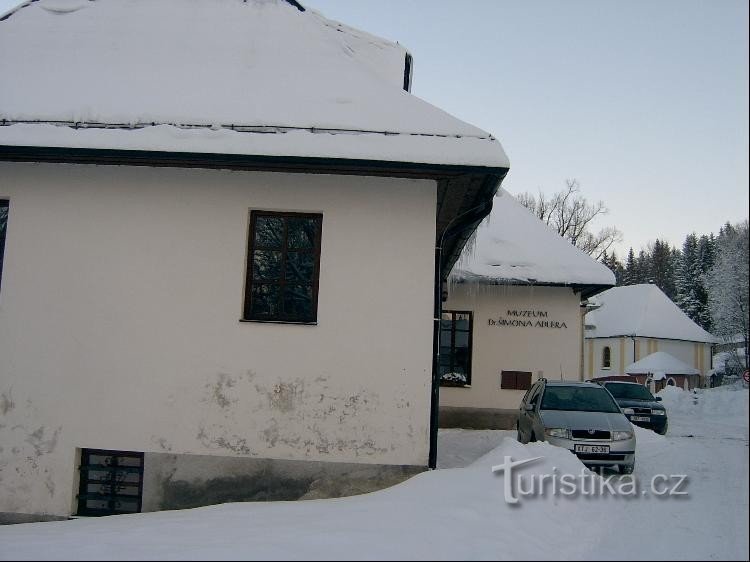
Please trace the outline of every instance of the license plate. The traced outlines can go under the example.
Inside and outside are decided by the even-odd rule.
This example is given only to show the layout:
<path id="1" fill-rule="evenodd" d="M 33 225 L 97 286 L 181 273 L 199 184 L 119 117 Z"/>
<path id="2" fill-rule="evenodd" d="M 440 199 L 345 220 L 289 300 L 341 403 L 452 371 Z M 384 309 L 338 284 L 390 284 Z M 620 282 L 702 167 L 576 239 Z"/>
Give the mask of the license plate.
<path id="1" fill-rule="evenodd" d="M 650 421 L 650 418 L 646 416 L 631 416 L 631 420 L 634 421 L 639 421 L 646 422 Z"/>
<path id="2" fill-rule="evenodd" d="M 592 453 L 609 454 L 610 450 L 609 445 L 582 445 L 576 444 L 574 447 L 574 453 Z"/>

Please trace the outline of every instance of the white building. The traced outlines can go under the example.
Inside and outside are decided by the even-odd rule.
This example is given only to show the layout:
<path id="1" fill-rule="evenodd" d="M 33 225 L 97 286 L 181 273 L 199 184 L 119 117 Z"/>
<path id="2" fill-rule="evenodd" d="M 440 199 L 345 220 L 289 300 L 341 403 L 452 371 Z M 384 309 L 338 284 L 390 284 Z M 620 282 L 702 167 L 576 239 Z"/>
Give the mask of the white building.
<path id="1" fill-rule="evenodd" d="M 0 23 L 0 188 L 2 281 L 0 296 L 0 511 L 8 519 L 145 511 L 249 499 L 293 499 L 357 493 L 388 485 L 434 464 L 437 425 L 433 369 L 434 286 L 440 288 L 470 233 L 487 213 L 509 162 L 495 138 L 411 95 L 411 56 L 399 45 L 328 20 L 290 0 L 155 0 L 76 2 L 43 0 L 22 5 Z M 436 264 L 435 239 L 442 241 Z"/>
<path id="2" fill-rule="evenodd" d="M 655 285 L 641 284 L 613 288 L 598 295 L 595 300 L 599 307 L 586 315 L 586 335 L 585 371 L 588 378 L 626 374 L 626 366 L 656 352 L 665 352 L 698 371 L 703 378 L 711 368 L 711 347 L 717 339 L 695 323 Z"/>
<path id="3" fill-rule="evenodd" d="M 443 310 L 441 352 L 440 424 L 447 427 L 504 428 L 515 427 L 518 407 L 525 391 L 540 377 L 582 380 L 582 301 L 615 284 L 614 276 L 608 268 L 572 245 L 528 211 L 510 194 L 502 189 L 487 220 L 477 229 L 475 242 L 467 246 L 452 273 Z"/>

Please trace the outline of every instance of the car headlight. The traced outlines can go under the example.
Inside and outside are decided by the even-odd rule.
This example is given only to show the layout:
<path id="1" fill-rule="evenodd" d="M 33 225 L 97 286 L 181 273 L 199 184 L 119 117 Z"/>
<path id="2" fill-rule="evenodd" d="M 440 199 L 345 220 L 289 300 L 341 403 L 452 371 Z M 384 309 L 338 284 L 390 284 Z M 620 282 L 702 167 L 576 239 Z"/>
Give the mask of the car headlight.
<path id="1" fill-rule="evenodd" d="M 570 439 L 570 433 L 569 429 L 565 428 L 545 428 L 545 434 L 550 437 L 559 438 Z"/>
<path id="2" fill-rule="evenodd" d="M 630 408 L 623 408 L 622 410 L 623 414 L 630 415 L 634 415 L 635 413 L 634 409 Z"/>
<path id="3" fill-rule="evenodd" d="M 653 415 L 665 416 L 666 415 L 666 411 L 664 410 L 657 410 L 655 409 L 651 411 Z"/>
<path id="4" fill-rule="evenodd" d="M 612 434 L 612 439 L 615 441 L 627 440 L 632 438 L 633 436 L 633 432 L 631 431 L 614 431 Z"/>

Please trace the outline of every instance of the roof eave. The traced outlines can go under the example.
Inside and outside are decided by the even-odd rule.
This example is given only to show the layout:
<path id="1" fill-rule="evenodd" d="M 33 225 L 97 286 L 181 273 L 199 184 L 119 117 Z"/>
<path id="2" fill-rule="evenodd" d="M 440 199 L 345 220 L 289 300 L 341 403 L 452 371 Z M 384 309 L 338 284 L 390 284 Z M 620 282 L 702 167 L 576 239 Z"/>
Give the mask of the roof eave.
<path id="1" fill-rule="evenodd" d="M 458 284 L 467 283 L 474 283 L 492 285 L 509 285 L 513 286 L 546 287 L 564 287 L 571 288 L 575 293 L 580 293 L 582 298 L 587 299 L 612 287 L 614 285 L 604 284 L 590 284 L 557 282 L 549 282 L 512 279 L 483 279 L 479 278 L 470 280 L 460 279 L 454 281 Z"/>
<path id="2" fill-rule="evenodd" d="M 444 164 L 358 159 L 240 154 L 208 153 L 35 146 L 0 145 L 0 161 L 86 164 L 221 169 L 316 174 L 365 175 L 436 180 L 437 185 L 436 238 L 440 237 L 447 226 L 457 217 L 482 203 L 491 202 L 508 171 L 508 167 Z M 461 235 L 448 242 L 444 255 L 443 278 L 447 277 L 470 235 L 484 217 L 480 217 Z"/>

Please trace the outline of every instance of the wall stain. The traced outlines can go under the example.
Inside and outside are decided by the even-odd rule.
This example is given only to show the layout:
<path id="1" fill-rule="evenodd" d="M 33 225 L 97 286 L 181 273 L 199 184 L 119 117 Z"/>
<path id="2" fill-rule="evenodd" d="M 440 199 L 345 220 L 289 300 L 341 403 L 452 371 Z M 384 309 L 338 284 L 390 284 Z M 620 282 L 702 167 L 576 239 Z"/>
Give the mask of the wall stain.
<path id="1" fill-rule="evenodd" d="M 209 383 L 204 386 L 209 390 L 209 400 L 216 403 L 223 409 L 229 408 L 233 403 L 237 402 L 237 398 L 232 398 L 229 393 L 230 389 L 237 385 L 236 380 L 226 373 L 219 373 L 217 377 L 217 383 Z"/>
<path id="2" fill-rule="evenodd" d="M 270 392 L 265 393 L 269 401 L 271 408 L 287 413 L 293 411 L 296 407 L 304 392 L 304 380 L 297 379 L 296 381 L 290 383 L 284 382 L 280 382 L 275 384 Z"/>
<path id="3" fill-rule="evenodd" d="M 150 441 L 155 444 L 162 450 L 168 452 L 172 452 L 172 447 L 168 440 L 162 437 L 152 436 Z"/>
<path id="4" fill-rule="evenodd" d="M 310 379 L 297 378 L 291 381 L 280 381 L 270 386 L 254 385 L 257 394 L 265 404 L 259 405 L 259 412 L 269 406 L 276 414 L 259 429 L 259 438 L 270 448 L 286 447 L 305 451 L 305 454 L 325 454 L 350 453 L 357 457 L 368 457 L 389 452 L 387 447 L 378 446 L 376 429 L 365 423 L 359 424 L 356 420 L 362 416 L 369 416 L 379 410 L 379 396 L 364 388 L 339 394 L 328 386 L 326 376 L 320 376 L 313 379 L 312 389 L 306 386 Z"/>
<path id="5" fill-rule="evenodd" d="M 42 426 L 27 436 L 25 442 L 29 444 L 33 447 L 37 457 L 53 452 L 57 444 L 58 437 L 62 427 L 57 427 L 51 437 L 45 440 L 45 434 L 48 429 Z"/>
<path id="6" fill-rule="evenodd" d="M 0 415 L 6 415 L 15 408 L 15 404 L 12 398 L 12 387 L 6 392 L 0 394 Z"/>
<path id="7" fill-rule="evenodd" d="M 257 455 L 250 448 L 247 443 L 247 439 L 241 437 L 237 435 L 232 435 L 228 437 L 224 435 L 210 435 L 205 426 L 200 426 L 196 437 L 206 448 L 213 449 L 225 449 L 233 452 L 237 454 L 248 455 Z"/>

